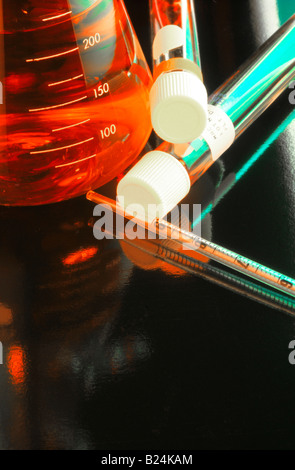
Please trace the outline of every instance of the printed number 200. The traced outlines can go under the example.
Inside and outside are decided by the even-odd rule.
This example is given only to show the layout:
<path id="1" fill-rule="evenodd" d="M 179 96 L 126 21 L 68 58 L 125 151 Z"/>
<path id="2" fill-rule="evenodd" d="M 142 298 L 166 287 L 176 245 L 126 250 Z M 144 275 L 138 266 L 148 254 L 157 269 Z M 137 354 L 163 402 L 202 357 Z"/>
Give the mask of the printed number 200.
<path id="1" fill-rule="evenodd" d="M 95 46 L 95 45 L 100 43 L 101 37 L 99 33 L 97 33 L 93 36 L 90 36 L 90 37 L 83 40 L 84 48 L 85 51 L 91 47 Z"/>

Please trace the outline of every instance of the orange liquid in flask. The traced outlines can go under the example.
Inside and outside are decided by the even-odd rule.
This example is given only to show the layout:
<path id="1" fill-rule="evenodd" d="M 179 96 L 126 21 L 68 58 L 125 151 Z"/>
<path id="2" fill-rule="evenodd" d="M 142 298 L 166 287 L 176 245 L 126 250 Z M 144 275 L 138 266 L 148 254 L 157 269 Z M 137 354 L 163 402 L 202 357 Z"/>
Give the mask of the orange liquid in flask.
<path id="1" fill-rule="evenodd" d="M 132 163 L 144 146 L 151 132 L 149 112 L 149 91 L 151 84 L 151 75 L 127 14 L 122 0 L 54 0 L 41 2 L 37 0 L 0 0 L 0 80 L 2 84 L 2 95 L 0 101 L 0 204 L 11 205 L 30 205 L 56 202 L 83 194 L 108 182 Z"/>

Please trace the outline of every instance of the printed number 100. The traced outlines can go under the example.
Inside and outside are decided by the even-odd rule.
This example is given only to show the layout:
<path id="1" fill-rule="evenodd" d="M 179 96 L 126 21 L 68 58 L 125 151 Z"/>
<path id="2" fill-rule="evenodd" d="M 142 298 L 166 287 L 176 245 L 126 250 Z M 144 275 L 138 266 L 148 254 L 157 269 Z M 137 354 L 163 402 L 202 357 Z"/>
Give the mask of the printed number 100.
<path id="1" fill-rule="evenodd" d="M 117 129 L 115 125 L 113 123 L 110 127 L 106 127 L 104 130 L 100 130 L 101 135 L 102 139 L 104 139 L 110 137 L 110 135 L 114 135 L 115 134 Z"/>

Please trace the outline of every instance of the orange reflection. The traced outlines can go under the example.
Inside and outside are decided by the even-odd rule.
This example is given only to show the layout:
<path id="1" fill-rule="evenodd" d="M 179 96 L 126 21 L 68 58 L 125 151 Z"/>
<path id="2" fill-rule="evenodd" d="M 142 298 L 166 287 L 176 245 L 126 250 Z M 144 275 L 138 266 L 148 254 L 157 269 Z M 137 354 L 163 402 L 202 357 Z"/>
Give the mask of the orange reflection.
<path id="1" fill-rule="evenodd" d="M 63 260 L 63 264 L 66 266 L 70 266 L 82 263 L 87 261 L 92 258 L 96 255 L 98 251 L 98 247 L 89 247 L 91 248 L 87 248 L 79 250 L 73 253 L 72 253 L 65 258 Z"/>
<path id="2" fill-rule="evenodd" d="M 13 346 L 10 350 L 7 359 L 7 366 L 9 374 L 10 374 L 13 385 L 19 385 L 24 383 L 25 377 L 25 369 L 26 357 L 25 352 L 22 347 L 18 346 Z"/>
<path id="3" fill-rule="evenodd" d="M 6 77 L 5 84 L 5 88 L 6 92 L 14 94 L 21 93 L 22 93 L 31 88 L 35 86 L 36 79 L 34 74 L 27 73 L 23 73 L 22 75 L 17 74 L 13 74 L 11 73 Z"/>
<path id="4" fill-rule="evenodd" d="M 0 326 L 6 326 L 12 323 L 12 313 L 11 309 L 2 304 L 0 304 Z"/>
<path id="5" fill-rule="evenodd" d="M 145 270 L 153 270 L 160 269 L 167 274 L 174 276 L 184 276 L 188 274 L 187 270 L 181 264 L 181 259 L 185 256 L 190 258 L 198 262 L 205 264 L 211 261 L 207 257 L 193 250 L 185 250 L 184 248 L 180 247 L 172 240 L 155 240 L 151 241 L 147 240 L 135 240 L 131 241 L 126 239 L 124 240 L 120 240 L 120 244 L 125 255 L 133 264 Z"/>

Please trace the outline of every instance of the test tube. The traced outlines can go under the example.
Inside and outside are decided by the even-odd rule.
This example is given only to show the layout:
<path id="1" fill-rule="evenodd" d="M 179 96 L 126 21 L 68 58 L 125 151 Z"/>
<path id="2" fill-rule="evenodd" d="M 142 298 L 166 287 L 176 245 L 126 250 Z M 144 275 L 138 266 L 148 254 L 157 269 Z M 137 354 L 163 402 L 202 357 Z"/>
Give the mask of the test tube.
<path id="1" fill-rule="evenodd" d="M 189 144 L 180 146 L 164 142 L 154 151 L 148 153 L 130 170 L 120 182 L 117 189 L 118 200 L 130 209 L 133 204 L 140 205 L 146 213 L 154 208 L 156 212 L 150 213 L 151 217 L 163 217 L 169 212 L 187 195 L 191 186 L 271 104 L 284 90 L 290 83 L 295 76 L 295 15 L 293 15 L 237 72 L 210 96 L 209 103 L 209 116 L 207 128 L 200 138 L 196 139 Z"/>
<path id="2" fill-rule="evenodd" d="M 176 143 L 189 142 L 203 133 L 207 123 L 207 110 L 208 98 L 206 89 L 203 83 L 194 6 L 193 0 L 149 0 L 151 26 L 153 45 L 153 72 L 154 82 L 150 94 L 151 116 L 153 128 L 160 138 L 169 142 Z"/>

